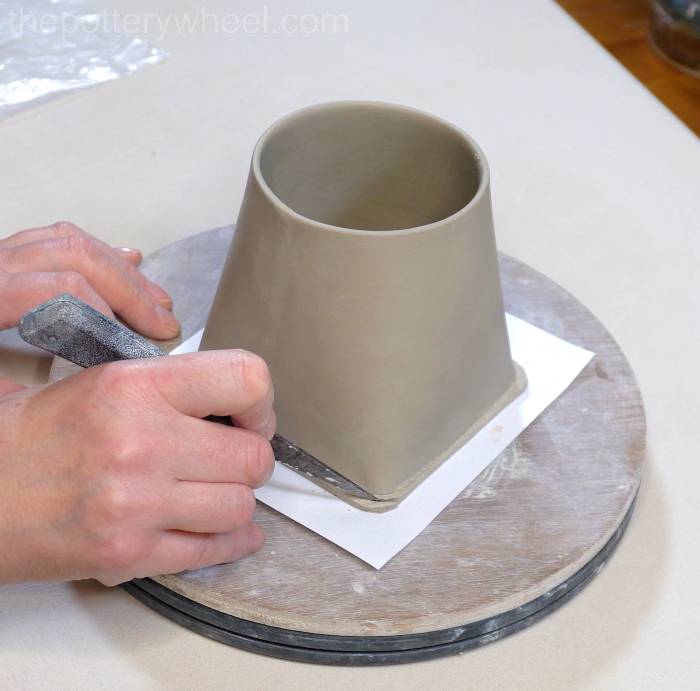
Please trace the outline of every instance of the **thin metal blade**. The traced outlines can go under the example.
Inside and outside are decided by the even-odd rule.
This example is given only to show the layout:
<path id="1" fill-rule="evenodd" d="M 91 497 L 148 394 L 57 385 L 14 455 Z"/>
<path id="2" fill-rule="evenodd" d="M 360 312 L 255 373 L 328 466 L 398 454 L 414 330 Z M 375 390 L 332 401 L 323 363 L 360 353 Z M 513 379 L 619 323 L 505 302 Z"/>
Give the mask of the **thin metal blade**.
<path id="1" fill-rule="evenodd" d="M 339 490 L 354 497 L 371 501 L 379 501 L 379 499 L 302 449 L 296 446 L 280 435 L 276 434 L 272 439 L 271 443 L 276 460 L 280 462 L 299 473 L 329 488 Z"/>
<path id="2" fill-rule="evenodd" d="M 100 313 L 88 305 L 68 294 L 62 294 L 24 314 L 19 326 L 19 333 L 26 342 L 63 358 L 82 367 L 90 367 L 112 361 L 160 356 L 167 355 L 164 351 L 124 326 Z M 376 497 L 311 455 L 279 435 L 275 435 L 271 441 L 276 460 L 331 491 L 339 490 L 351 496 L 370 501 L 380 501 Z M 229 417 L 209 416 L 207 420 L 233 425 Z"/>

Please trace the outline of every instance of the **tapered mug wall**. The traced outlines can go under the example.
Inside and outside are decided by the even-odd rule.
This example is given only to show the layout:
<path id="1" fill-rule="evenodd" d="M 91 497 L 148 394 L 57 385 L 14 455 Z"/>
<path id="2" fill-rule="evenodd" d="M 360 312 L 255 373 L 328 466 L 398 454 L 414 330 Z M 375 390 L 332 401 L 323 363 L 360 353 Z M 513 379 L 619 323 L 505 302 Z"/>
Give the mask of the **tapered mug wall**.
<path id="1" fill-rule="evenodd" d="M 343 102 L 313 106 L 287 116 L 267 130 L 256 146 L 234 237 L 203 337 L 202 349 L 242 347 L 257 353 L 268 361 L 275 387 L 279 433 L 389 504 L 403 496 L 519 393 L 525 386 L 523 374 L 511 359 L 499 278 L 486 159 L 473 140 L 454 126 L 417 110 L 383 103 Z"/>

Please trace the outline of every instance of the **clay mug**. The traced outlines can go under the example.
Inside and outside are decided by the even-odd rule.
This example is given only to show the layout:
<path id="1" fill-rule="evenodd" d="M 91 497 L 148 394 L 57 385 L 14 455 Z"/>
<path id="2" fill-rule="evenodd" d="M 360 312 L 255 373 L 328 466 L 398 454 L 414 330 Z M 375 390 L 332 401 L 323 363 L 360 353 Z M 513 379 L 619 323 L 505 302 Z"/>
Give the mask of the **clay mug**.
<path id="1" fill-rule="evenodd" d="M 203 338 L 202 349 L 240 347 L 262 355 L 270 367 L 275 387 L 279 433 L 392 506 L 525 388 L 524 375 L 511 359 L 500 283 L 490 197 L 488 165 L 479 147 L 467 134 L 448 123 L 417 110 L 385 103 L 352 101 L 315 105 L 286 116 L 271 126 L 257 143 L 235 232 Z"/>

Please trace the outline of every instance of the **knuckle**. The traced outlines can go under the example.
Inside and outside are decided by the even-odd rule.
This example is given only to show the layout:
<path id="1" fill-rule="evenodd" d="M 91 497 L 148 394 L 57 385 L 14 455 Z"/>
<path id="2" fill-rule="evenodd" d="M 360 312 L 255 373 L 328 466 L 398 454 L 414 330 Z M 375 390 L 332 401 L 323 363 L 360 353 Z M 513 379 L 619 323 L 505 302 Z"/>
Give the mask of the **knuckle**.
<path id="1" fill-rule="evenodd" d="M 145 280 L 139 272 L 128 264 L 121 264 L 111 261 L 109 265 L 108 269 L 118 280 L 118 293 L 115 297 L 117 309 L 142 309 L 149 306 L 154 310 L 156 303 L 144 288 Z"/>
<path id="2" fill-rule="evenodd" d="M 144 543 L 139 536 L 129 531 L 114 531 L 108 536 L 99 541 L 94 548 L 95 565 L 99 572 L 110 574 L 112 578 L 117 574 L 131 571 L 145 555 Z"/>
<path id="3" fill-rule="evenodd" d="M 134 363 L 127 361 L 109 363 L 101 367 L 95 373 L 95 385 L 94 390 L 99 394 L 107 397 L 107 400 L 121 398 L 126 394 L 132 392 L 137 383 L 141 381 L 141 369 Z"/>
<path id="4" fill-rule="evenodd" d="M 76 296 L 84 295 L 91 291 L 89 284 L 83 275 L 78 272 L 72 271 L 67 271 L 56 274 L 56 290 L 70 293 Z"/>
<path id="5" fill-rule="evenodd" d="M 140 466 L 141 455 L 140 450 L 143 446 L 139 443 L 138 436 L 130 431 L 121 431 L 116 425 L 114 432 L 103 433 L 100 438 L 104 466 L 109 470 L 116 472 L 126 469 L 134 468 Z M 115 496 L 109 497 L 112 504 L 118 507 L 123 503 L 125 497 L 120 497 L 115 491 Z"/>
<path id="6" fill-rule="evenodd" d="M 272 382 L 269 369 L 264 359 L 259 356 L 244 350 L 234 351 L 233 365 L 241 390 L 255 401 L 264 399 L 270 391 L 272 386 Z"/>
<path id="7" fill-rule="evenodd" d="M 48 227 L 48 231 L 52 234 L 62 237 L 73 234 L 77 234 L 81 232 L 76 225 L 69 221 L 56 221 Z"/>
<path id="8" fill-rule="evenodd" d="M 80 257 L 91 256 L 93 252 L 93 243 L 87 236 L 76 232 L 68 235 L 61 241 L 69 253 L 75 256 Z"/>
<path id="9" fill-rule="evenodd" d="M 274 454 L 270 444 L 262 435 L 251 434 L 245 444 L 246 473 L 251 482 L 253 487 L 259 487 L 268 479 L 272 472 L 274 464 Z"/>
<path id="10" fill-rule="evenodd" d="M 108 526 L 113 526 L 121 524 L 132 515 L 132 500 L 130 492 L 121 483 L 113 481 L 108 483 L 98 494 L 96 498 L 96 505 L 94 509 L 96 523 Z"/>

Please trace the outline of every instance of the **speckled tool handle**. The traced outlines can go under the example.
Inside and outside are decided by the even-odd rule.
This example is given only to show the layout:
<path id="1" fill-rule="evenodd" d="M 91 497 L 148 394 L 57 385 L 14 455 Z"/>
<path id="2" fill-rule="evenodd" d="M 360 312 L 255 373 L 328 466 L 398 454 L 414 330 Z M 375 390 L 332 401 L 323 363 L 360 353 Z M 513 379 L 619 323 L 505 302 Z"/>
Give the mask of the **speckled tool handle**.
<path id="1" fill-rule="evenodd" d="M 19 324 L 19 333 L 25 341 L 85 368 L 113 361 L 163 356 L 165 352 L 142 337 L 69 294 L 62 294 L 26 313 Z M 330 490 L 339 490 L 352 496 L 371 501 L 379 501 L 376 497 L 276 433 L 271 441 L 276 460 Z M 207 420 L 233 426 L 229 416 L 207 416 Z"/>
<path id="2" fill-rule="evenodd" d="M 164 351 L 117 322 L 105 316 L 90 306 L 68 294 L 62 294 L 28 312 L 22 319 L 19 325 L 20 336 L 27 342 L 85 368 L 113 361 L 151 357 L 165 355 Z"/>

